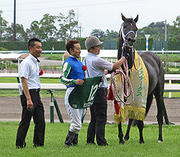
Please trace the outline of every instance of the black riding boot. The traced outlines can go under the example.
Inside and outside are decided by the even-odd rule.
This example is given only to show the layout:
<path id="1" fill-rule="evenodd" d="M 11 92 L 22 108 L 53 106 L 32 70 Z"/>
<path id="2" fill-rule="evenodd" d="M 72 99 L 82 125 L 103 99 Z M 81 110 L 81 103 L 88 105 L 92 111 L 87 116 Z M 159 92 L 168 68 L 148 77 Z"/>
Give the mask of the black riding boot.
<path id="1" fill-rule="evenodd" d="M 75 133 L 74 133 L 70 131 L 69 131 L 66 137 L 65 143 L 65 147 L 68 147 L 73 145 L 73 141 L 75 136 Z"/>
<path id="2" fill-rule="evenodd" d="M 78 134 L 75 134 L 73 141 L 72 140 L 73 145 L 77 145 L 78 143 Z"/>

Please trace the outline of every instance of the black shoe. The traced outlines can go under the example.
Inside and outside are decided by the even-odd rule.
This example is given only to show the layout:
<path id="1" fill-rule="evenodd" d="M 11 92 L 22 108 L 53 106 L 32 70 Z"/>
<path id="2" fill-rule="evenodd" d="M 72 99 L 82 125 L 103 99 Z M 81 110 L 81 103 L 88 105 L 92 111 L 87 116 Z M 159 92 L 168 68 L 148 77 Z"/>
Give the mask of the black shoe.
<path id="1" fill-rule="evenodd" d="M 100 143 L 102 144 L 97 144 L 100 146 L 108 146 L 108 143 Z"/>
<path id="2" fill-rule="evenodd" d="M 66 137 L 65 143 L 65 147 L 69 147 L 73 145 L 73 141 L 75 136 L 75 133 L 74 133 L 70 131 L 69 131 L 67 136 Z"/>
<path id="3" fill-rule="evenodd" d="M 88 145 L 96 145 L 96 143 L 94 142 L 87 142 Z"/>
<path id="4" fill-rule="evenodd" d="M 76 134 L 75 133 L 74 138 L 72 142 L 73 145 L 77 145 L 78 143 L 78 134 Z"/>
<path id="5" fill-rule="evenodd" d="M 16 145 L 17 150 L 18 149 L 21 149 L 26 147 L 26 142 L 24 142 L 23 145 Z"/>

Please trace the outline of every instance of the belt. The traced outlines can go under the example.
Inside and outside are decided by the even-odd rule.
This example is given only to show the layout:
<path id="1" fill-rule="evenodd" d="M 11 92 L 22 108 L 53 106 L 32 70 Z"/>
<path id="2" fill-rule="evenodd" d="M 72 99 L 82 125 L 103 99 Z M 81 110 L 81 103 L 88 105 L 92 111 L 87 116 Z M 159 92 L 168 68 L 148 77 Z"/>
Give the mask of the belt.
<path id="1" fill-rule="evenodd" d="M 40 88 L 36 89 L 31 89 L 28 91 L 39 92 L 40 90 Z"/>
<path id="2" fill-rule="evenodd" d="M 105 87 L 101 87 L 98 89 L 108 89 Z"/>

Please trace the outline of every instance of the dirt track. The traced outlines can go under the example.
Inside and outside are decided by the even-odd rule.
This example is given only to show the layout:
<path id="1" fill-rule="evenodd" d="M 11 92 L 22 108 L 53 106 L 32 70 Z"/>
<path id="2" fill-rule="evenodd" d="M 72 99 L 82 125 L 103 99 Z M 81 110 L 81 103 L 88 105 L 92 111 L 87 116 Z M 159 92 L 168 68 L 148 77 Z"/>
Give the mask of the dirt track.
<path id="1" fill-rule="evenodd" d="M 0 97 L 0 121 L 19 121 L 21 116 L 21 108 L 20 101 L 19 97 Z M 170 122 L 175 122 L 176 124 L 180 124 L 180 99 L 165 99 L 165 101 L 168 117 Z M 150 110 L 150 111 L 146 119 L 145 118 L 145 123 L 153 123 L 157 122 L 156 119 L 156 115 L 157 113 L 156 104 L 154 100 Z M 61 113 L 63 117 L 64 121 L 69 121 L 65 107 L 63 98 L 57 98 L 57 100 Z M 50 121 L 50 110 L 49 106 L 50 102 L 50 98 L 43 98 L 42 101 L 44 105 L 45 111 L 45 117 L 46 121 Z M 113 116 L 114 110 L 113 105 L 111 101 L 109 101 L 108 104 L 108 122 L 112 123 L 113 122 Z M 85 119 L 86 122 L 89 121 L 90 117 L 89 111 L 88 109 Z M 58 118 L 55 110 L 55 118 L 54 116 L 55 121 L 58 121 Z"/>

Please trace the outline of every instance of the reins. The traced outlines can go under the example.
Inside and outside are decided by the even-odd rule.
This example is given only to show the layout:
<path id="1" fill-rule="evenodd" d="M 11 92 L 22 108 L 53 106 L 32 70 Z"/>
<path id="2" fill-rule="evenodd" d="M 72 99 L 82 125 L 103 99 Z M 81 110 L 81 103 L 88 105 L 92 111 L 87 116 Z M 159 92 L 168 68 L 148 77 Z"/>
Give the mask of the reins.
<path id="1" fill-rule="evenodd" d="M 124 99 L 125 97 L 125 99 L 129 97 L 132 93 L 132 102 L 134 99 L 134 97 L 132 85 L 129 78 L 128 70 L 128 66 L 127 59 L 126 61 L 123 65 L 124 71 L 120 69 L 118 69 L 118 71 L 112 73 L 111 76 L 111 82 L 110 86 L 115 88 L 112 89 L 112 90 L 114 97 L 115 95 L 117 96 L 119 100 L 116 99 L 117 102 L 121 102 L 128 105 L 129 104 L 131 104 L 131 102 L 126 102 L 123 100 L 122 99 L 119 95 L 117 91 L 116 82 L 115 84 L 114 76 L 118 74 L 121 76 L 122 84 L 122 95 Z"/>
<path id="2" fill-rule="evenodd" d="M 112 73 L 111 76 L 111 82 L 110 86 L 111 86 L 114 97 L 117 102 L 119 102 L 129 105 L 127 104 L 131 104 L 134 100 L 134 94 L 131 82 L 129 76 L 128 66 L 128 62 L 126 59 L 126 62 L 122 64 L 123 68 L 123 71 L 122 69 L 118 69 L 118 71 Z M 137 33 L 138 32 L 131 30 L 125 33 L 124 30 L 124 22 L 121 26 L 120 33 L 119 31 L 120 35 L 119 37 L 121 37 L 123 41 L 121 57 L 124 56 L 124 47 L 127 47 L 131 49 L 132 51 L 132 60 L 133 62 L 135 57 L 133 54 L 135 53 L 133 46 L 134 45 L 130 46 L 128 43 L 127 37 L 130 33 L 134 34 L 134 35 L 136 39 Z M 119 74 L 121 78 L 122 88 L 122 98 L 120 97 L 118 93 L 117 88 L 114 77 L 116 75 Z M 125 102 L 130 95 L 132 95 L 132 97 L 131 102 Z M 135 65 L 134 62 L 133 63 L 133 65 L 136 70 L 137 70 Z M 116 99 L 118 98 L 119 100 Z"/>

